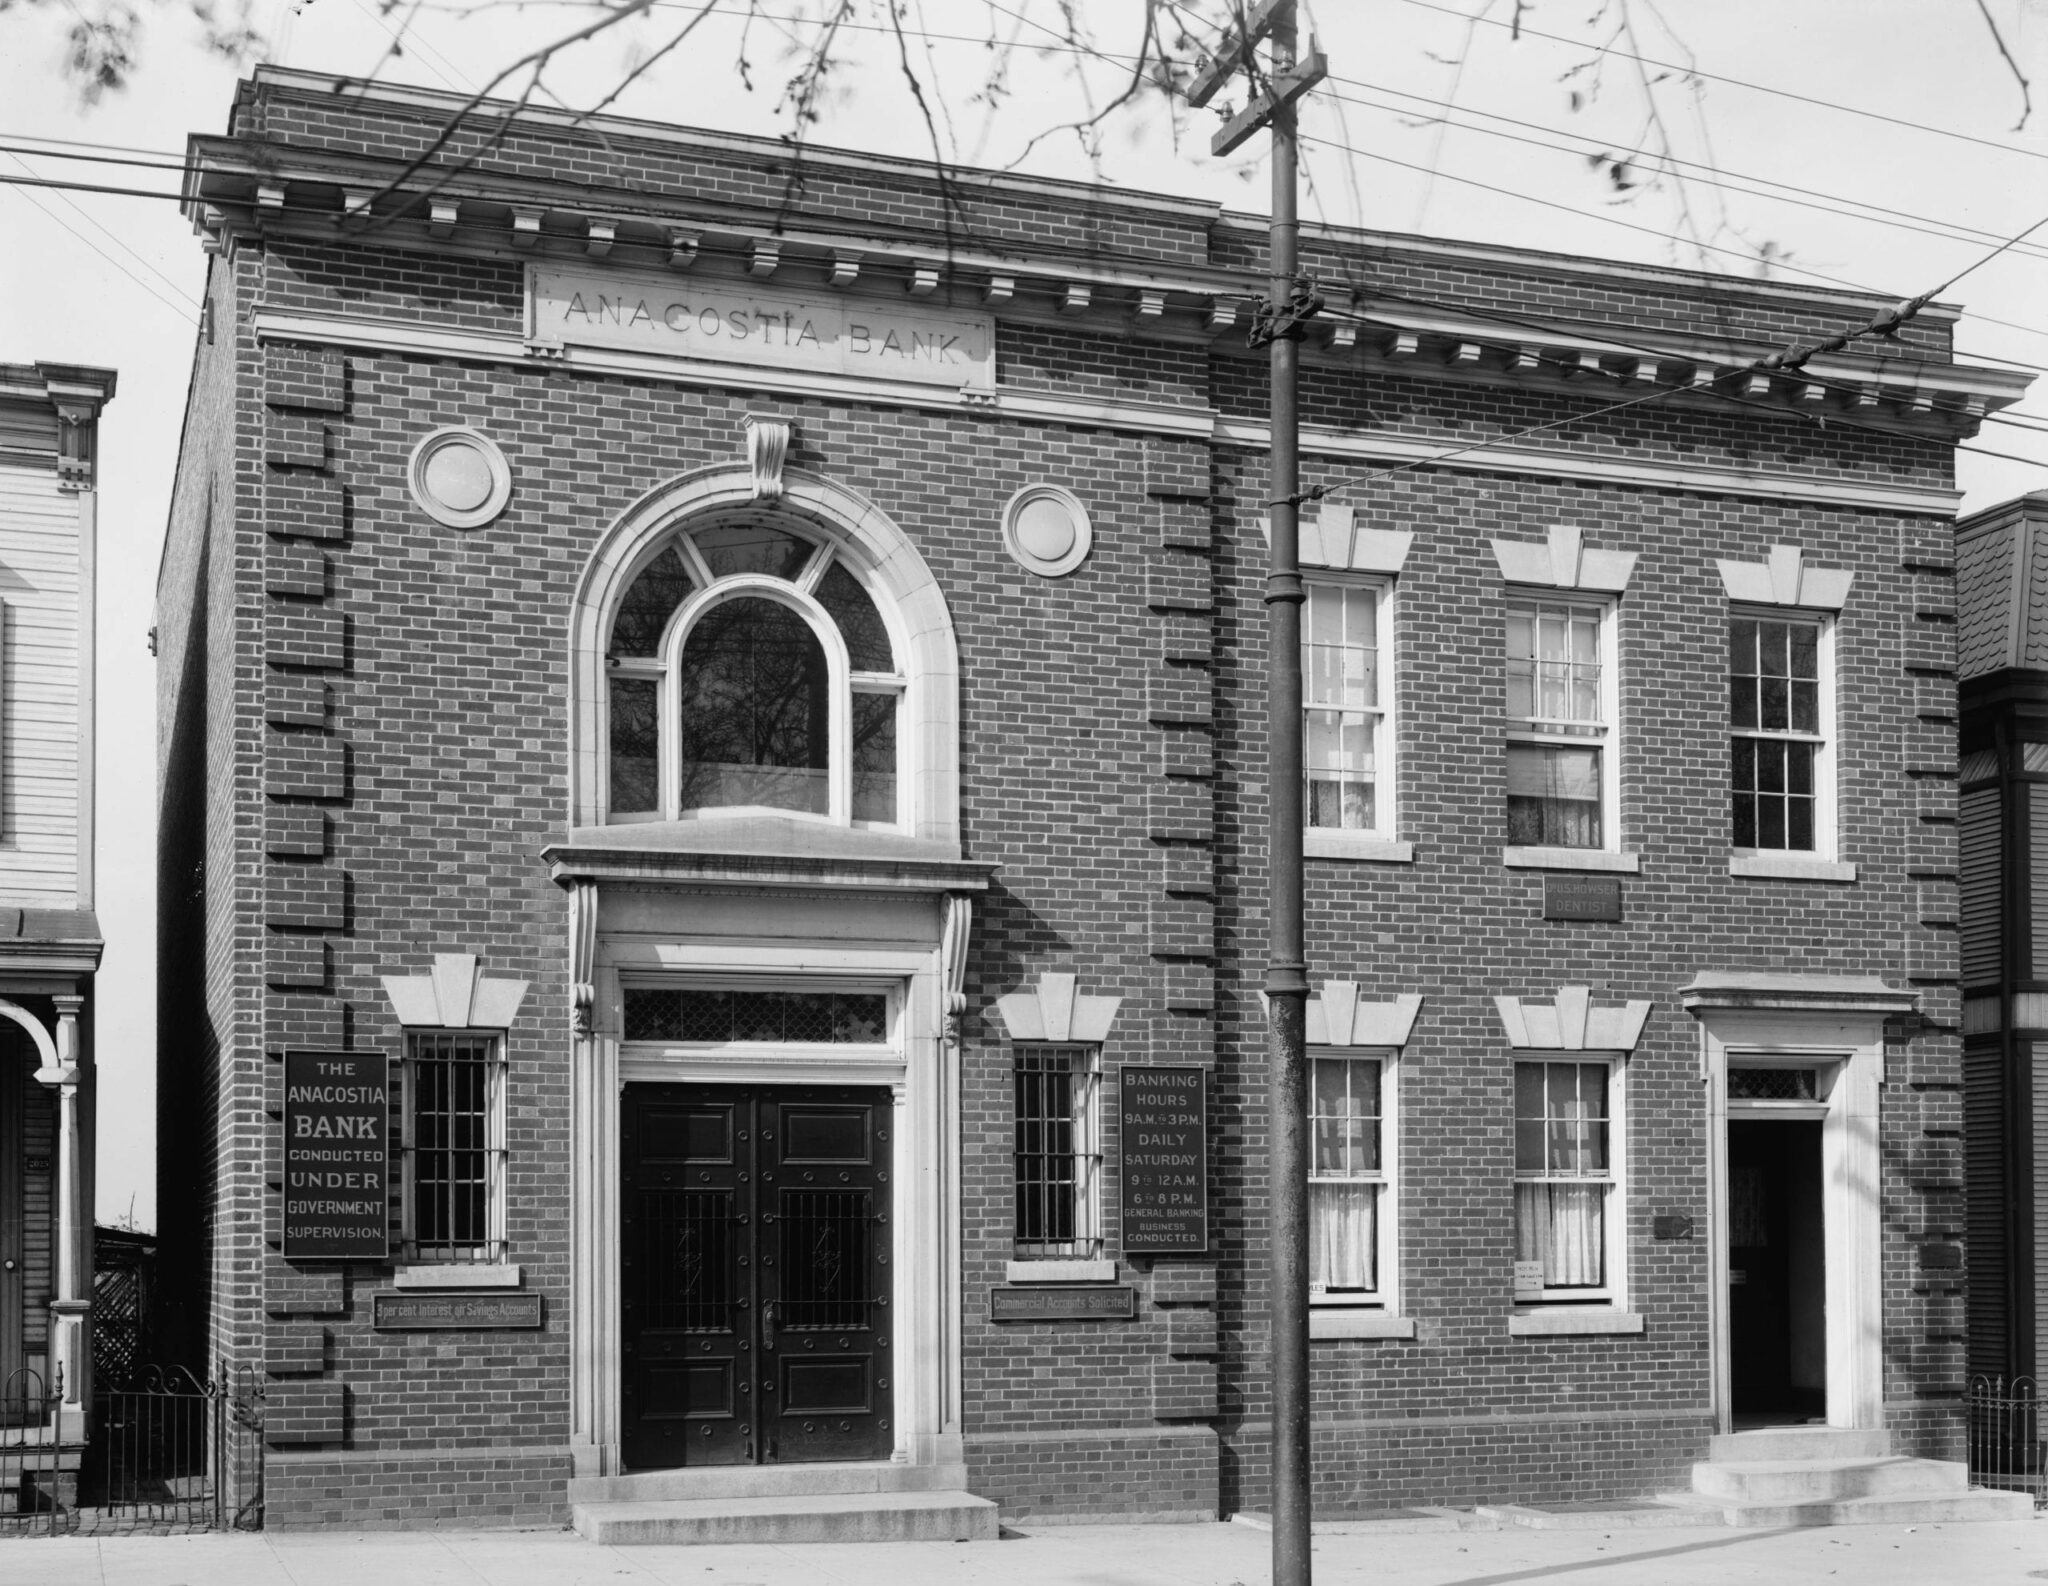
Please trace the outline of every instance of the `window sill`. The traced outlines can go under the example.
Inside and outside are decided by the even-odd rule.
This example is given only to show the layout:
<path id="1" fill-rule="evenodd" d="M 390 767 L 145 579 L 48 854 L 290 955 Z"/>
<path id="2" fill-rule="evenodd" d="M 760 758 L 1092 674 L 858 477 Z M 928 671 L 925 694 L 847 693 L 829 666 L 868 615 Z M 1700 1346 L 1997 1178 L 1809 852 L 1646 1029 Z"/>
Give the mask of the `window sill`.
<path id="1" fill-rule="evenodd" d="M 1857 880 L 1857 867 L 1852 863 L 1786 854 L 1738 851 L 1730 854 L 1727 873 L 1737 877 L 1852 883 Z"/>
<path id="2" fill-rule="evenodd" d="M 1328 828 L 1311 828 L 1304 831 L 1304 857 L 1387 863 L 1409 864 L 1414 862 L 1414 843 L 1361 834 L 1357 835 Z"/>
<path id="3" fill-rule="evenodd" d="M 1605 1308 L 1563 1308 L 1519 1311 L 1509 1314 L 1507 1330 L 1510 1336 L 1558 1336 L 1640 1334 L 1645 1331 L 1644 1318 L 1640 1313 L 1618 1311 Z"/>
<path id="4" fill-rule="evenodd" d="M 1417 1335 L 1415 1318 L 1390 1315 L 1380 1311 L 1334 1308 L 1312 1308 L 1309 1317 L 1310 1339 L 1412 1339 Z"/>
<path id="5" fill-rule="evenodd" d="M 521 1285 L 522 1269 L 517 1264 L 434 1263 L 397 1266 L 393 1284 L 400 1289 L 458 1289 L 517 1288 Z"/>
<path id="6" fill-rule="evenodd" d="M 1117 1276 L 1117 1263 L 1112 1259 L 1081 1260 L 1077 1259 L 1040 1259 L 1036 1260 L 1010 1260 L 1005 1263 L 1005 1282 L 1014 1283 L 1113 1283 Z"/>
<path id="7" fill-rule="evenodd" d="M 1510 846 L 1502 849 L 1503 867 L 1572 871 L 1608 872 L 1634 874 L 1640 872 L 1640 856 L 1634 853 L 1541 846 L 1517 847 Z"/>

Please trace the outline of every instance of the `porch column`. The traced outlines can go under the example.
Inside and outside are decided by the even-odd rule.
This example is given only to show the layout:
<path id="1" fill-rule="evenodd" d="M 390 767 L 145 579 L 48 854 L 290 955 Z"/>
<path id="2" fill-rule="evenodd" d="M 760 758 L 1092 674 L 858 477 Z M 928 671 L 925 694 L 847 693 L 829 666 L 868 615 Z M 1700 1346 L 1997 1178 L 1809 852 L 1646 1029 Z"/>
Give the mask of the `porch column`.
<path id="1" fill-rule="evenodd" d="M 91 1366 L 90 1338 L 92 1209 L 86 1203 L 85 1162 L 79 1112 L 78 1018 L 85 999 L 78 994 L 58 994 L 53 998 L 57 1013 L 55 1067 L 37 1070 L 36 1079 L 57 1089 L 59 1101 L 58 1136 L 58 1222 L 56 1244 L 56 1295 L 51 1304 L 51 1357 L 61 1376 L 61 1396 L 54 1427 L 61 1442 L 82 1442 L 85 1437 Z"/>

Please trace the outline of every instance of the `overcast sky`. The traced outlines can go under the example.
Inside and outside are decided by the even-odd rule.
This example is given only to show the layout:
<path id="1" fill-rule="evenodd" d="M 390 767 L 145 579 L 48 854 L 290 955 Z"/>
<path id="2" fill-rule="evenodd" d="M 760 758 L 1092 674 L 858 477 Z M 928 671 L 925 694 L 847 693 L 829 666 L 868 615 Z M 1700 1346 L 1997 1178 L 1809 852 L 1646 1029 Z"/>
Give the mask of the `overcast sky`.
<path id="1" fill-rule="evenodd" d="M 1752 275 L 1767 252 L 1779 278 L 1854 285 L 1905 298 L 1937 285 L 2008 238 L 2048 216 L 2048 0 L 1989 0 L 2025 73 L 2040 80 L 2044 113 L 2016 132 L 2022 98 L 1972 0 L 1634 0 L 1622 49 L 1713 75 L 1693 81 L 1613 55 L 1596 63 L 1585 41 L 1613 36 L 1619 12 L 1597 0 L 1525 0 L 1522 23 L 1572 44 L 1463 20 L 1471 12 L 1506 20 L 1511 0 L 1324 0 L 1314 15 L 1334 80 L 1304 114 L 1309 218 Z M 122 381 L 102 426 L 100 912 L 109 943 L 100 981 L 100 1218 L 153 1226 L 155 670 L 146 639 L 206 257 L 172 202 L 0 186 L 0 362 L 47 360 L 112 365 Z M 1031 134 L 1086 107 L 1066 54 L 1017 59 L 1011 100 L 993 117 L 975 99 L 988 69 L 987 34 L 1045 43 L 1054 0 L 908 0 L 916 56 L 957 158 L 1203 197 L 1262 213 L 1267 189 L 1261 164 L 1205 159 L 1211 119 L 1200 116 L 1178 140 L 1156 101 L 1109 123 L 1095 162 L 1067 135 L 1024 149 Z M 59 139 L 177 156 L 188 134 L 222 132 L 239 68 L 206 55 L 173 9 L 153 14 L 134 85 L 87 107 L 60 70 L 65 25 L 100 0 L 0 12 L 0 172 L 171 191 L 175 173 L 59 159 Z M 400 58 L 378 0 L 256 0 L 252 20 L 281 64 L 466 90 L 589 11 L 538 5 L 471 18 L 420 13 Z M 737 69 L 739 23 L 715 19 L 625 94 L 618 113 L 770 135 L 788 130 L 776 104 L 787 69 L 774 26 L 755 23 L 747 49 L 753 92 Z M 1958 330 L 1964 357 L 2048 366 L 2048 226 L 1971 275 L 1948 295 L 1972 310 Z M 841 75 L 816 142 L 912 156 L 930 152 L 890 38 L 859 30 L 843 35 Z M 689 9 L 664 2 L 641 21 L 566 58 L 549 85 L 568 104 L 587 107 L 676 30 Z M 1992 424 L 1974 444 L 2040 463 L 1962 455 L 1967 510 L 2048 485 L 2048 435 Z M 1648 89 L 1673 153 L 1699 167 L 1685 184 L 1618 190 L 1587 157 L 1643 147 Z M 1079 0 L 1101 51 L 1130 48 L 1137 0 Z M 1119 86 L 1111 63 L 1086 61 L 1087 88 L 1100 104 Z M 1662 235 L 1686 229 L 1724 253 L 1703 253 Z M 797 13 L 816 0 L 762 0 L 763 10 Z M 2016 411 L 2048 422 L 2048 390 Z"/>

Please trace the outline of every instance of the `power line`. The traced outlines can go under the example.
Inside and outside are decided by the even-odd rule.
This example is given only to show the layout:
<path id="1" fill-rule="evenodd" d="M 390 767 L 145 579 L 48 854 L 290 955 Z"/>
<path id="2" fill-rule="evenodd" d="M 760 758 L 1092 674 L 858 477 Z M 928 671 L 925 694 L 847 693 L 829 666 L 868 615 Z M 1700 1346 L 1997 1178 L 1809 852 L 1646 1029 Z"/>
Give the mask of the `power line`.
<path id="1" fill-rule="evenodd" d="M 16 142 L 0 141 L 0 152 L 21 155 L 33 155 L 39 158 L 121 166 L 183 173 L 193 168 L 187 163 L 144 159 L 140 158 L 65 152 L 60 150 L 39 148 Z"/>
<path id="2" fill-rule="evenodd" d="M 51 221 L 59 226 L 153 298 L 196 327 L 200 321 L 187 304 L 175 302 L 112 256 L 41 201 L 32 192 L 22 191 L 18 195 L 32 204 Z"/>
<path id="3" fill-rule="evenodd" d="M 1715 166 L 1667 154 L 1645 160 L 1646 169 L 1660 166 L 1684 167 L 1710 175 L 1692 176 L 1673 170 L 1676 180 L 1698 182 L 1732 192 L 1885 226 L 1961 241 L 1995 240 L 2000 234 L 1933 217 L 1895 210 L 1842 195 L 1804 188 L 1750 173 L 1727 171 Z M 1448 103 L 1362 80 L 1332 77 L 1334 81 L 1394 95 L 1426 106 L 1591 143 L 1613 145 L 1590 135 Z M 1587 151 L 1486 127 L 1452 122 L 1438 115 L 1442 126 L 1586 158 Z M 1414 113 L 1397 106 L 1330 92 L 1323 97 L 1400 116 Z M 1795 199 L 1734 184 L 1730 177 L 1801 196 Z M 2048 259 L 2048 249 L 2036 247 L 2022 250 L 2031 256 Z M 1849 209 L 1831 207 L 1833 202 L 1853 206 Z M 1830 204 L 1804 200 L 1831 200 Z"/>
<path id="4" fill-rule="evenodd" d="M 2030 158 L 2048 159 L 2042 152 L 1886 114 L 1702 70 L 1695 66 L 1659 60 L 1610 45 L 1600 45 L 1543 31 L 1521 21 L 1505 22 L 1489 17 L 1468 18 L 1468 14 L 1430 0 L 1404 0 L 1407 4 L 1464 20 L 1476 20 L 1492 26 L 1598 53 L 1615 55 L 1653 67 L 1872 120 Z"/>

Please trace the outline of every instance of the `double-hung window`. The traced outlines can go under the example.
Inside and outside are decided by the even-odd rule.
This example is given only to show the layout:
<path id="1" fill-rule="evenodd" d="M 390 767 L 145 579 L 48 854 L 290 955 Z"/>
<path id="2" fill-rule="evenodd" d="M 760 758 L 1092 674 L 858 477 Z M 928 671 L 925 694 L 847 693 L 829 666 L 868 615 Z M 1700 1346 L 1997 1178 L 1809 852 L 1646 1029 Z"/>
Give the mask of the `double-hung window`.
<path id="1" fill-rule="evenodd" d="M 1391 690 L 1388 672 L 1388 584 L 1375 580 L 1318 578 L 1308 583 L 1302 625 L 1303 727 L 1306 825 L 1309 829 L 1385 837 L 1393 836 Z"/>
<path id="2" fill-rule="evenodd" d="M 1827 853 L 1832 842 L 1829 782 L 1827 624 L 1821 616 L 1736 613 L 1731 614 L 1729 648 L 1732 846 L 1738 851 Z"/>
<path id="3" fill-rule="evenodd" d="M 1386 1098 L 1391 1089 L 1390 1062 L 1387 1056 L 1317 1055 L 1311 1057 L 1309 1194 L 1310 1298 L 1313 1305 L 1384 1304 L 1389 1294 L 1383 1252 L 1390 1223 L 1391 1139 Z"/>
<path id="4" fill-rule="evenodd" d="M 1101 1048 L 1092 1044 L 1017 1044 L 1013 1048 L 1014 1255 L 1020 1260 L 1093 1260 L 1102 1256 L 1100 1108 Z"/>
<path id="5" fill-rule="evenodd" d="M 1616 848 L 1615 791 L 1618 784 L 1614 742 L 1615 700 L 1611 603 L 1519 598 L 1507 603 L 1507 725 L 1506 770 L 1508 841 L 1512 847 L 1598 850 Z"/>
<path id="6" fill-rule="evenodd" d="M 1607 1301 L 1617 1294 L 1624 1227 L 1620 1203 L 1620 1100 L 1623 1065 L 1614 1059 L 1515 1062 L 1515 1251 L 1514 1296 L 1517 1301 Z"/>
<path id="7" fill-rule="evenodd" d="M 418 1262 L 493 1263 L 505 1256 L 505 1079 L 501 1035 L 460 1031 L 412 1030 L 407 1032 L 402 1087 L 404 1172 L 402 1194 L 405 1259 Z"/>

